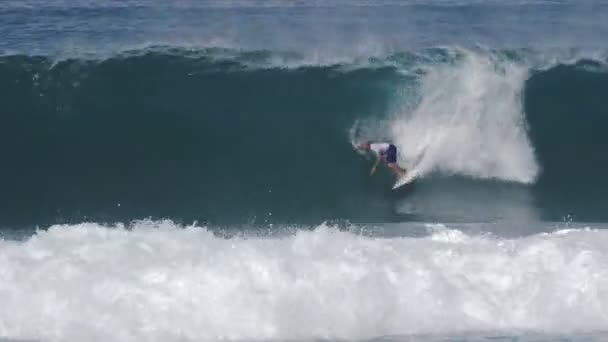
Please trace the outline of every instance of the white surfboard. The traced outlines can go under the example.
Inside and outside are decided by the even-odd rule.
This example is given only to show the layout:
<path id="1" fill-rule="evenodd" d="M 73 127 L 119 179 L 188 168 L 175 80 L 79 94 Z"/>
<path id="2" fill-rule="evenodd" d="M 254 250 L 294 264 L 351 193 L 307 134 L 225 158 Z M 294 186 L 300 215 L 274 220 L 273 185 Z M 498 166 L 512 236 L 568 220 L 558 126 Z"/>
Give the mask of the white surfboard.
<path id="1" fill-rule="evenodd" d="M 394 190 L 411 183 L 416 179 L 419 174 L 417 170 L 416 169 L 412 169 L 407 171 L 406 175 L 398 179 L 392 188 Z"/>

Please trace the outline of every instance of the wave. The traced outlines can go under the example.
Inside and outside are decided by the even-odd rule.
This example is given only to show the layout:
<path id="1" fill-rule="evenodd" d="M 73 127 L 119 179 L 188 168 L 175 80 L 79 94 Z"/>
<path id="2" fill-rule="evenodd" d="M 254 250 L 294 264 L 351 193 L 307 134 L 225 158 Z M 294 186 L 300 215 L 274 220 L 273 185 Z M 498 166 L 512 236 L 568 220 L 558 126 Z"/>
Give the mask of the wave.
<path id="1" fill-rule="evenodd" d="M 59 223 L 128 221 L 144 217 L 220 223 L 317 223 L 324 220 L 349 220 L 359 222 L 383 222 L 438 219 L 473 221 L 525 217 L 560 219 L 568 214 L 589 219 L 602 218 L 604 195 L 598 185 L 604 184 L 608 163 L 603 152 L 603 92 L 608 86 L 605 60 L 568 59 L 568 65 L 528 50 L 487 51 L 458 48 L 437 48 L 398 53 L 381 59 L 373 58 L 357 64 L 311 65 L 292 64 L 289 56 L 266 51 L 243 52 L 221 49 L 193 50 L 163 48 L 126 53 L 105 59 L 71 59 L 56 61 L 45 56 L 0 56 L 0 79 L 6 100 L 0 130 L 0 148 L 5 166 L 0 171 L 0 185 L 9 196 L 1 196 L 0 216 L 4 226 Z M 418 164 L 426 175 L 405 199 L 386 192 L 392 181 L 388 173 L 369 179 L 367 161 L 351 151 L 348 131 L 358 121 L 358 139 L 388 139 L 399 145 L 403 166 Z M 474 203 L 482 208 L 472 213 L 469 207 Z"/>
<path id="2" fill-rule="evenodd" d="M 129 227 L 111 227 L 90 223 L 68 226 L 54 226 L 23 241 L 0 240 L 0 298 L 4 308 L 0 313 L 0 336 L 22 339 L 60 340 L 249 340 L 366 339 L 388 336 L 482 334 L 512 334 L 518 331 L 530 333 L 581 334 L 608 329 L 608 276 L 605 271 L 607 230 L 571 229 L 513 239 L 500 239 L 485 235 L 471 235 L 439 225 L 427 227 L 428 233 L 420 237 L 376 238 L 322 225 L 311 231 L 298 230 L 276 236 L 242 235 L 223 237 L 201 227 L 180 227 L 169 221 L 141 221 Z"/>

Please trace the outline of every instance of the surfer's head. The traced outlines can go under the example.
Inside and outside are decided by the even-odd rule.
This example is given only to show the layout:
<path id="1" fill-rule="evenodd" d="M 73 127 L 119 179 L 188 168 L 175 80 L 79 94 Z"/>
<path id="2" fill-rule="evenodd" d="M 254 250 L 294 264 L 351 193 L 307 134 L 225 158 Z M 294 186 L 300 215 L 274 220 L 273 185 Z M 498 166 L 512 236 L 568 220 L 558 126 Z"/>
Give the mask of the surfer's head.
<path id="1" fill-rule="evenodd" d="M 370 151 L 371 147 L 371 142 L 369 141 L 365 141 L 367 142 L 364 142 L 360 145 L 362 149 L 366 151 Z"/>

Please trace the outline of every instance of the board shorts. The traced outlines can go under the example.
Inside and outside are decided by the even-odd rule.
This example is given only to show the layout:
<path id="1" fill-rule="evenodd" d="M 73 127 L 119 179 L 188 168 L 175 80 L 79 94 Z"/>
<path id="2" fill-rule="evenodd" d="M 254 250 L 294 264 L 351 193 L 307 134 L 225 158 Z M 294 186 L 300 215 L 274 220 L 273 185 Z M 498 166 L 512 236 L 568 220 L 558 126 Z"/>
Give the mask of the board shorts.
<path id="1" fill-rule="evenodd" d="M 387 163 L 396 163 L 397 161 L 397 149 L 395 145 L 391 144 L 390 143 L 389 147 L 383 155 L 384 159 Z"/>

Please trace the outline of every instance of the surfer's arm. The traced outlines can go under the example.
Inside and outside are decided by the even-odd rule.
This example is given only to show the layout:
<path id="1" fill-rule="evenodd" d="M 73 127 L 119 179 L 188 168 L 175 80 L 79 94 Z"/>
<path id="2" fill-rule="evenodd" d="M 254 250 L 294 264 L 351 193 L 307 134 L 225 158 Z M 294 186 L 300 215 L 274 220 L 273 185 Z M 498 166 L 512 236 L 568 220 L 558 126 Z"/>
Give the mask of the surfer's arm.
<path id="1" fill-rule="evenodd" d="M 382 159 L 381 158 L 381 157 L 378 153 L 376 156 L 376 161 L 374 165 L 371 170 L 370 175 L 373 175 L 375 172 Z"/>

